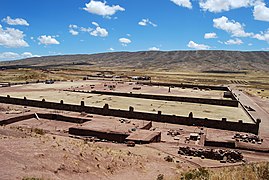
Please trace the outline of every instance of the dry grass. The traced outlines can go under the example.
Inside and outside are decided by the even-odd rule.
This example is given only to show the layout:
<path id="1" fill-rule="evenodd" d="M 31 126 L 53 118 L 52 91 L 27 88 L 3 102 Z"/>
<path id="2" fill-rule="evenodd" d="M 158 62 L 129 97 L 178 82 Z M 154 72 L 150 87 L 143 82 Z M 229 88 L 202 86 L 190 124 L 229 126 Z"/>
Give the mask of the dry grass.
<path id="1" fill-rule="evenodd" d="M 30 69 L 18 69 L 14 70 L 4 70 L 0 71 L 0 82 L 24 82 L 26 81 L 31 82 L 41 80 L 46 80 L 50 79 L 61 80 L 80 79 L 82 79 L 82 75 L 81 77 L 74 76 L 76 75 L 68 74 L 69 73 L 64 74 L 58 73 L 58 74 L 53 72 L 53 71 L 40 70 Z"/>
<path id="2" fill-rule="evenodd" d="M 198 180 L 202 179 L 215 180 L 268 180 L 269 178 L 269 162 L 264 162 L 262 163 L 256 163 L 238 166 L 234 166 L 222 168 L 214 169 L 207 169 L 203 168 L 195 169 L 185 172 L 182 173 L 181 177 L 178 177 L 178 179 L 191 180 Z"/>
<path id="3" fill-rule="evenodd" d="M 142 75 L 146 75 L 151 76 L 153 81 L 165 82 L 180 83 L 204 84 L 211 85 L 216 85 L 229 84 L 235 81 L 239 81 L 246 82 L 246 84 L 242 83 L 236 85 L 245 88 L 263 89 L 268 90 L 269 88 L 269 73 L 261 71 L 259 72 L 249 71 L 245 74 L 213 73 L 206 73 L 197 71 L 167 70 L 156 68 L 152 70 L 151 68 L 145 69 L 121 68 L 119 67 L 102 68 L 90 67 L 85 69 L 85 67 L 81 67 L 80 69 L 69 67 L 62 68 L 58 67 L 59 68 L 45 70 L 31 69 L 22 68 L 14 70 L 6 70 L 0 71 L 0 82 L 36 81 L 37 80 L 55 79 L 62 80 L 72 80 L 81 79 L 87 75 L 96 74 L 97 72 L 101 72 L 105 74 L 124 75 L 129 76 Z"/>
<path id="4" fill-rule="evenodd" d="M 30 130 L 35 133 L 40 135 L 44 135 L 45 133 L 46 132 L 42 129 L 36 128 Z"/>

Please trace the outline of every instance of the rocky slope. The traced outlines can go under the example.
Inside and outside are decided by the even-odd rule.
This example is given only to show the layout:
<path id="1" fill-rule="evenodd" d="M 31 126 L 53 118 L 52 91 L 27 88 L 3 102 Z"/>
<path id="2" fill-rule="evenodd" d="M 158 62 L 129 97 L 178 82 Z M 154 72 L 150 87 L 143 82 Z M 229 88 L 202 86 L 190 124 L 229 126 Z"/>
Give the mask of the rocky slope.
<path id="1" fill-rule="evenodd" d="M 1 62 L 0 66 L 5 67 L 44 67 L 57 67 L 74 65 L 78 66 L 80 65 L 85 66 L 116 67 L 145 68 L 150 69 L 158 68 L 167 69 L 189 69 L 201 71 L 231 71 L 254 70 L 260 70 L 269 71 L 269 52 L 261 51 L 251 52 L 229 51 L 212 51 L 208 50 L 206 51 L 152 51 L 130 52 L 120 52 L 104 53 L 88 55 L 71 55 L 51 56 L 30 58 L 21 60 Z"/>

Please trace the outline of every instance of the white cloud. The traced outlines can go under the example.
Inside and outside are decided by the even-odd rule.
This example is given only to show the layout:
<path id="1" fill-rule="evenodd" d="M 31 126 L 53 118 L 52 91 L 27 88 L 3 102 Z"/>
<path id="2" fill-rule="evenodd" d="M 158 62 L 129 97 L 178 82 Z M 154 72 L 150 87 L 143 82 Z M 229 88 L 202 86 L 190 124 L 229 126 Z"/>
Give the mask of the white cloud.
<path id="1" fill-rule="evenodd" d="M 1 25 L 0 26 L 0 45 L 7 47 L 14 48 L 23 47 L 27 47 L 29 46 L 27 42 L 23 39 L 25 35 L 24 34 L 23 32 L 17 29 L 11 28 L 6 28 L 6 30 L 3 29 Z"/>
<path id="2" fill-rule="evenodd" d="M 202 9 L 202 10 L 212 12 L 217 13 L 225 11 L 229 11 L 229 10 L 238 8 L 247 7 L 254 7 L 253 14 L 255 20 L 265 21 L 269 22 L 269 9 L 264 2 L 264 0 L 199 0 L 199 4 Z M 175 0 L 170 0 L 173 1 L 177 1 Z"/>
<path id="3" fill-rule="evenodd" d="M 116 49 L 112 48 L 107 49 L 110 51 L 114 51 Z"/>
<path id="4" fill-rule="evenodd" d="M 70 23 L 69 28 L 76 29 L 79 27 L 76 25 L 71 24 Z"/>
<path id="5" fill-rule="evenodd" d="M 104 37 L 108 36 L 108 31 L 106 29 L 99 27 L 95 27 L 97 28 L 90 33 L 92 36 L 97 36 Z"/>
<path id="6" fill-rule="evenodd" d="M 84 27 L 80 27 L 76 25 L 69 25 L 69 32 L 73 35 L 78 35 L 79 33 L 79 31 L 84 32 L 86 32 L 93 36 L 97 36 L 104 37 L 108 36 L 108 31 L 104 28 L 100 27 L 98 23 L 96 22 L 92 22 L 93 25 L 97 27 L 93 28 L 89 28 L 91 27 L 86 28 Z"/>
<path id="7" fill-rule="evenodd" d="M 263 51 L 269 51 L 269 47 L 267 48 L 262 48 Z"/>
<path id="8" fill-rule="evenodd" d="M 145 19 L 142 19 L 138 24 L 142 26 L 146 26 L 147 24 Z"/>
<path id="9" fill-rule="evenodd" d="M 79 26 L 70 24 L 69 27 L 69 33 L 70 33 L 74 36 L 78 35 L 80 33 L 77 31 L 78 27 Z"/>
<path id="10" fill-rule="evenodd" d="M 60 44 L 59 41 L 57 41 L 54 37 L 45 35 L 41 35 L 43 36 L 39 36 L 38 39 L 41 45 L 42 44 L 47 45 L 56 44 Z"/>
<path id="11" fill-rule="evenodd" d="M 263 32 L 259 33 L 261 34 L 256 34 L 252 36 L 254 38 L 259 40 L 266 41 L 269 43 L 269 28 L 267 31 Z"/>
<path id="12" fill-rule="evenodd" d="M 98 23 L 94 22 L 92 22 L 92 24 L 98 27 L 100 25 Z"/>
<path id="13" fill-rule="evenodd" d="M 139 22 L 137 23 L 142 26 L 146 26 L 150 24 L 151 25 L 154 27 L 157 27 L 157 25 L 149 20 L 150 19 L 143 19 Z"/>
<path id="14" fill-rule="evenodd" d="M 75 29 L 70 29 L 69 32 L 74 36 L 78 35 L 79 33 L 80 32 L 73 30 Z"/>
<path id="15" fill-rule="evenodd" d="M 25 52 L 21 54 L 21 58 L 26 58 L 37 57 L 41 57 L 38 55 L 34 55 L 30 52 Z"/>
<path id="16" fill-rule="evenodd" d="M 118 40 L 122 43 L 128 44 L 131 43 L 131 40 L 126 38 L 121 38 Z"/>
<path id="17" fill-rule="evenodd" d="M 30 52 L 25 52 L 21 54 L 16 53 L 12 52 L 2 52 L 4 53 L 0 53 L 0 59 L 1 61 L 6 60 L 12 60 L 26 58 L 36 57 L 40 57 L 41 56 L 35 55 L 34 55 Z"/>
<path id="18" fill-rule="evenodd" d="M 257 0 L 200 0 L 199 3 L 200 7 L 205 11 L 213 12 L 217 13 L 218 12 L 229 11 L 229 10 L 243 7 L 247 7 L 252 6 L 255 2 Z"/>
<path id="19" fill-rule="evenodd" d="M 221 29 L 227 32 L 232 34 L 232 36 L 237 37 L 248 37 L 253 35 L 253 33 L 248 33 L 244 31 L 244 25 L 241 25 L 240 23 L 233 20 L 230 21 L 227 17 L 223 16 L 222 17 L 214 19 L 213 18 L 214 27 L 220 29 Z"/>
<path id="20" fill-rule="evenodd" d="M 122 43 L 122 46 L 126 46 L 132 42 L 130 39 L 126 38 L 120 38 L 119 41 L 120 42 Z"/>
<path id="21" fill-rule="evenodd" d="M 215 33 L 205 33 L 204 38 L 206 39 L 210 39 L 217 38 L 217 34 Z"/>
<path id="22" fill-rule="evenodd" d="M 190 1 L 191 0 L 171 0 L 172 2 L 179 6 L 182 6 L 187 8 L 192 9 L 192 5 Z"/>
<path id="23" fill-rule="evenodd" d="M 93 31 L 93 29 L 89 27 L 90 28 L 80 27 L 80 31 L 85 32 L 91 33 L 89 32 Z"/>
<path id="24" fill-rule="evenodd" d="M 18 25 L 29 26 L 29 24 L 25 19 L 19 18 L 13 19 L 9 16 L 8 16 L 1 21 L 5 22 L 10 25 Z"/>
<path id="25" fill-rule="evenodd" d="M 107 5 L 105 1 L 104 2 L 91 0 L 89 3 L 85 4 L 86 7 L 84 8 L 83 9 L 88 12 L 94 14 L 100 15 L 106 17 L 108 17 L 113 15 L 118 11 L 125 11 L 125 9 L 118 5 L 113 5 L 111 6 Z"/>
<path id="26" fill-rule="evenodd" d="M 225 42 L 223 42 L 227 45 L 239 45 L 243 44 L 243 41 L 237 38 L 235 39 L 231 39 Z"/>
<path id="27" fill-rule="evenodd" d="M 2 60 L 15 59 L 19 57 L 20 55 L 16 53 L 12 52 L 2 52 L 4 53 L 0 53 L 0 59 Z"/>
<path id="28" fill-rule="evenodd" d="M 108 36 L 108 32 L 105 28 L 101 28 L 98 23 L 94 22 L 91 23 L 97 27 L 92 31 L 89 33 L 93 36 L 97 36 L 104 37 Z"/>
<path id="29" fill-rule="evenodd" d="M 255 20 L 266 21 L 268 21 L 269 23 L 269 8 L 266 7 L 265 3 L 259 3 L 255 5 L 254 8 L 253 15 Z"/>
<path id="30" fill-rule="evenodd" d="M 147 50 L 152 51 L 159 51 L 161 49 L 156 47 L 152 47 Z"/>
<path id="31" fill-rule="evenodd" d="M 188 45 L 186 45 L 190 48 L 196 49 L 199 50 L 206 50 L 210 48 L 210 46 L 202 44 L 198 44 L 192 41 L 189 41 Z"/>

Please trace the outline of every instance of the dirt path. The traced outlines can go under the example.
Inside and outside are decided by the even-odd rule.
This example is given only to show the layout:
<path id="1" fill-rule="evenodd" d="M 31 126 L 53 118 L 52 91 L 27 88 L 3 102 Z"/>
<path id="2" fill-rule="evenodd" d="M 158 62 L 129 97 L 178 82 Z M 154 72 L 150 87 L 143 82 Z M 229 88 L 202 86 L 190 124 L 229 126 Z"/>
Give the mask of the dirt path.
<path id="1" fill-rule="evenodd" d="M 262 108 L 262 107 L 257 104 L 258 99 L 253 98 L 249 96 L 245 93 L 241 91 L 234 89 L 233 88 L 232 92 L 235 93 L 241 103 L 245 106 L 249 106 L 255 110 L 256 111 L 249 111 L 250 114 L 256 119 L 261 119 L 260 130 L 259 134 L 262 136 L 264 136 L 268 137 L 269 135 L 269 113 Z"/>

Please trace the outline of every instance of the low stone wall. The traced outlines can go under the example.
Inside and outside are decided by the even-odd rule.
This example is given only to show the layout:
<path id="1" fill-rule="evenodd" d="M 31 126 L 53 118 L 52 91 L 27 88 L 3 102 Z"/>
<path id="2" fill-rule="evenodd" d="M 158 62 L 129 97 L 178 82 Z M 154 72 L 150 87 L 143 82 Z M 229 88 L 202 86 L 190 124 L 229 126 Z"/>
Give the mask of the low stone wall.
<path id="1" fill-rule="evenodd" d="M 125 142 L 125 140 L 130 134 L 121 133 L 117 132 L 106 132 L 94 130 L 82 128 L 77 128 L 71 127 L 73 128 L 69 128 L 69 134 L 73 135 L 84 136 L 91 136 L 96 137 L 100 139 L 105 139 L 111 141 L 115 141 L 121 143 Z"/>
<path id="2" fill-rule="evenodd" d="M 235 148 L 235 142 L 224 142 L 212 141 L 208 141 L 206 140 L 204 144 L 204 146 L 208 146 L 219 147 L 234 148 Z"/>
<path id="3" fill-rule="evenodd" d="M 261 120 L 257 119 L 254 118 L 251 114 L 241 102 L 239 100 L 239 103 L 247 115 L 251 118 L 254 123 L 257 123 L 258 121 L 261 122 Z"/>
<path id="4" fill-rule="evenodd" d="M 67 122 L 81 124 L 85 122 L 87 122 L 91 120 L 89 119 L 85 119 L 76 117 L 66 116 L 61 115 L 57 114 L 50 114 L 38 113 L 38 115 L 40 118 L 52 120 Z"/>
<path id="5" fill-rule="evenodd" d="M 238 101 L 238 99 L 232 91 L 230 87 L 227 87 L 228 91 L 231 92 L 231 96 L 232 100 L 234 100 Z"/>
<path id="6" fill-rule="evenodd" d="M 83 112 L 93 114 L 97 114 L 107 116 L 112 116 L 125 118 L 146 120 L 150 121 L 171 123 L 174 124 L 188 125 L 193 126 L 202 126 L 210 128 L 222 129 L 227 130 L 243 132 L 247 132 L 257 134 L 259 130 L 259 126 L 260 122 L 254 123 L 253 124 L 245 123 L 241 120 L 237 122 L 229 121 L 225 118 L 221 120 L 216 120 L 204 118 L 196 118 L 192 117 L 191 112 L 189 117 L 178 116 L 172 115 L 163 115 L 159 110 L 157 114 L 142 112 L 136 112 L 133 107 L 130 107 L 129 110 L 123 110 L 109 109 L 109 106 L 106 104 L 103 108 L 86 106 L 82 100 L 81 105 L 64 104 L 62 100 L 60 103 L 48 102 L 44 100 L 40 101 L 34 100 L 29 100 L 26 98 L 23 99 L 7 97 L 0 97 L 0 103 L 14 104 L 16 105 L 29 106 L 43 108 L 61 110 L 79 112 Z"/>
<path id="7" fill-rule="evenodd" d="M 228 87 L 222 86 L 215 86 L 203 85 L 187 84 L 182 84 L 184 83 L 178 84 L 169 83 L 153 82 L 136 82 L 139 84 L 155 86 L 163 86 L 172 87 L 189 88 L 196 88 L 196 87 L 200 89 L 207 89 L 214 90 L 225 91 L 229 91 Z"/>
<path id="8" fill-rule="evenodd" d="M 37 116 L 40 118 L 52 120 L 59 121 L 75 123 L 81 124 L 85 122 L 90 121 L 89 119 L 85 119 L 74 117 L 70 117 L 57 114 L 44 114 L 46 113 L 39 114 L 38 112 Z M 4 120 L 2 120 L 0 121 L 0 125 L 6 125 L 22 121 L 27 120 L 32 118 L 36 118 L 36 115 L 34 114 L 28 114 L 26 115 L 18 116 Z"/>
<path id="9" fill-rule="evenodd" d="M 149 130 L 152 126 L 152 121 L 148 122 L 146 122 L 148 123 L 139 129 L 142 129 Z"/>
<path id="10" fill-rule="evenodd" d="M 49 80 L 38 80 L 36 81 L 31 81 L 15 82 L 0 82 L 0 87 L 8 87 L 18 85 L 34 84 L 40 83 L 44 83 Z M 57 82 L 64 82 L 68 80 L 57 80 L 53 79 L 52 81 Z"/>
<path id="11" fill-rule="evenodd" d="M 28 114 L 26 115 L 18 116 L 4 120 L 0 121 L 0 125 L 3 126 L 1 125 L 6 125 L 18 122 L 25 120 L 30 119 L 35 117 L 35 114 Z"/>
<path id="12" fill-rule="evenodd" d="M 224 106 L 238 107 L 238 102 L 237 100 L 233 100 L 215 99 L 202 98 L 186 97 L 172 96 L 158 95 L 144 94 L 126 93 L 116 92 L 98 91 L 91 91 L 90 93 L 98 94 L 107 95 L 117 96 L 130 97 L 148 99 L 160 100 L 169 101 L 185 102 L 194 103 L 207 104 Z M 90 92 L 84 91 L 79 91 L 75 90 L 70 92 L 79 92 L 84 93 L 88 93 Z"/>

